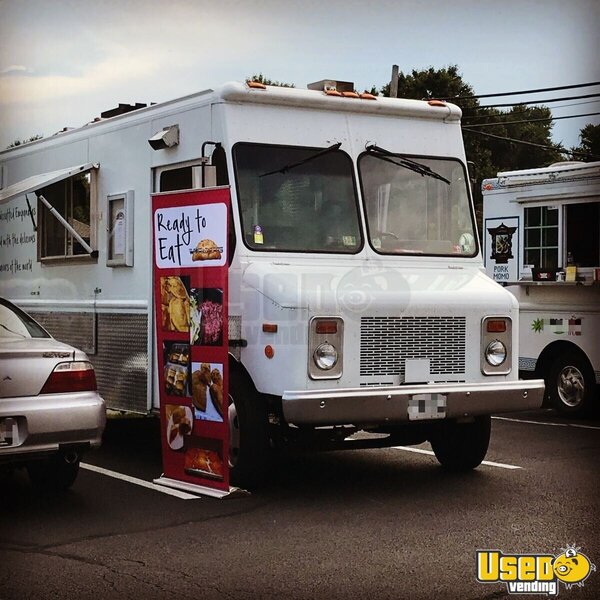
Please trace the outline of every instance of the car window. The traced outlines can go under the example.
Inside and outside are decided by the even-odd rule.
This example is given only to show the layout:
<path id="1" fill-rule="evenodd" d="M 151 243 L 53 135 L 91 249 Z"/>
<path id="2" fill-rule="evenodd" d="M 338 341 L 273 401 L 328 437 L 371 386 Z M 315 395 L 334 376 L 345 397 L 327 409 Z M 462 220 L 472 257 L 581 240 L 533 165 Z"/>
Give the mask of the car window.
<path id="1" fill-rule="evenodd" d="M 0 338 L 47 338 L 51 336 L 35 321 L 31 317 L 15 306 L 0 299 Z"/>

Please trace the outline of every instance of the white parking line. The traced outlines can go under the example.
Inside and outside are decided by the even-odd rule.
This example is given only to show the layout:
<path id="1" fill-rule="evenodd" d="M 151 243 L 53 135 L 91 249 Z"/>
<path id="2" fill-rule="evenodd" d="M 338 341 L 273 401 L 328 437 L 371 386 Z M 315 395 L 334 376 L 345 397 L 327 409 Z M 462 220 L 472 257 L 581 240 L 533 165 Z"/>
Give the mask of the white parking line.
<path id="1" fill-rule="evenodd" d="M 434 452 L 432 451 L 418 448 L 402 446 L 394 446 L 393 449 L 403 450 L 409 452 L 424 454 L 435 456 Z M 518 469 L 522 469 L 523 467 L 501 463 L 483 460 L 481 464 L 483 465 L 490 466 L 512 470 Z"/>
<path id="2" fill-rule="evenodd" d="M 494 416 L 493 419 L 530 424 L 551 426 L 560 427 L 569 427 L 587 429 L 599 430 L 600 427 L 596 426 L 585 425 L 572 423 L 555 423 L 538 421 L 522 419 Z"/>
<path id="3" fill-rule="evenodd" d="M 134 477 L 129 476 L 124 474 L 85 463 L 80 463 L 81 468 L 130 483 L 156 491 L 187 500 L 198 499 L 201 497 L 178 490 L 159 485 Z"/>

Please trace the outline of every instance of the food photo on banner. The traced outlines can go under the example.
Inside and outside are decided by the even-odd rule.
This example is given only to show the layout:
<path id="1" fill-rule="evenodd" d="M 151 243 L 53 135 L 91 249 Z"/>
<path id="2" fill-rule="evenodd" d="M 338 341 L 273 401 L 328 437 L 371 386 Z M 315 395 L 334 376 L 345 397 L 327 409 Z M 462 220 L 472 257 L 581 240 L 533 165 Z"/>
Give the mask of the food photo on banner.
<path id="1" fill-rule="evenodd" d="M 220 289 L 208 288 L 193 288 L 190 292 L 190 342 L 194 345 L 205 345 L 218 346 L 222 345 L 223 327 L 223 291 Z"/>
<path id="2" fill-rule="evenodd" d="M 163 473 L 155 482 L 172 487 L 221 497 L 229 493 L 228 364 L 227 310 L 228 292 L 227 237 L 229 201 L 229 188 L 206 189 L 152 195 L 154 232 L 154 285 L 157 331 L 157 352 L 161 414 Z"/>
<path id="3" fill-rule="evenodd" d="M 190 307 L 189 286 L 190 277 L 186 276 L 181 277 L 173 276 L 162 276 L 160 280 L 161 322 L 162 331 L 188 332 L 190 327 L 189 316 Z"/>
<path id="4" fill-rule="evenodd" d="M 192 363 L 192 374 L 191 378 L 192 392 L 192 400 L 195 412 L 195 418 L 203 420 L 218 422 L 223 422 L 223 416 L 224 412 L 223 403 L 223 365 L 218 363 L 205 363 Z"/>

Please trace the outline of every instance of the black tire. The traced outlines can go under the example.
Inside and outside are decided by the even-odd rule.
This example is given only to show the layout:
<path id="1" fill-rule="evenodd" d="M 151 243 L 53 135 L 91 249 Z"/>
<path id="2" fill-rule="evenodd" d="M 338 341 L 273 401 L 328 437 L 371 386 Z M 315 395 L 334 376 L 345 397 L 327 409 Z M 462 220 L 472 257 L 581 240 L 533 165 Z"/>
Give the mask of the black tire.
<path id="1" fill-rule="evenodd" d="M 268 413 L 264 398 L 257 393 L 250 381 L 232 370 L 229 383 L 229 408 L 230 450 L 229 455 L 230 481 L 233 485 L 246 489 L 253 489 L 264 483 L 268 470 L 269 454 Z"/>
<path id="2" fill-rule="evenodd" d="M 562 414 L 571 416 L 584 415 L 591 409 L 596 388 L 594 373 L 586 358 L 575 352 L 565 352 L 557 357 L 551 364 L 545 378 L 546 390 L 552 407 Z"/>
<path id="3" fill-rule="evenodd" d="M 71 487 L 74 483 L 78 475 L 80 462 L 79 458 L 67 461 L 64 455 L 59 453 L 49 458 L 32 462 L 27 465 L 28 474 L 33 485 L 40 489 L 51 491 L 64 491 Z"/>
<path id="4" fill-rule="evenodd" d="M 464 423 L 459 423 L 452 421 L 440 423 L 440 427 L 435 429 L 430 438 L 430 442 L 436 458 L 445 469 L 452 471 L 469 471 L 479 466 L 485 457 L 489 445 L 491 430 L 491 419 L 489 415 L 475 417 L 474 422 Z"/>

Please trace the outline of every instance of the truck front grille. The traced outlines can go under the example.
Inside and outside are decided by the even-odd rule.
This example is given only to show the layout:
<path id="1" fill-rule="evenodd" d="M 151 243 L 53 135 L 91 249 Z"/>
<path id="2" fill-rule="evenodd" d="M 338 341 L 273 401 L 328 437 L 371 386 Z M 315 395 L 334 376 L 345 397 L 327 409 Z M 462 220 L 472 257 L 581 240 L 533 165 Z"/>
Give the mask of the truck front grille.
<path id="1" fill-rule="evenodd" d="M 432 375 L 459 375 L 465 372 L 466 317 L 361 317 L 360 357 L 360 376 L 379 376 L 400 375 L 400 381 L 404 381 L 405 359 L 430 359 L 430 371 Z"/>

